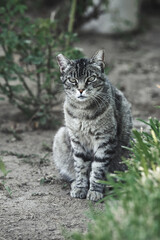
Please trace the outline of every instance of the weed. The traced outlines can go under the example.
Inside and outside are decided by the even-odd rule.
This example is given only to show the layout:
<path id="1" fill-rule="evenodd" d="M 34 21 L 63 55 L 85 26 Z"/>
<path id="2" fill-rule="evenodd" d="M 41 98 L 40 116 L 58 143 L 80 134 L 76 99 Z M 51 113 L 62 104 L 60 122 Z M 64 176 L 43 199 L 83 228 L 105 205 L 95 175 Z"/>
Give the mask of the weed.
<path id="1" fill-rule="evenodd" d="M 3 174 L 3 175 L 5 178 L 10 171 L 11 173 L 11 170 L 7 170 L 5 165 L 1 158 L 0 159 L 0 170 Z"/>
<path id="2" fill-rule="evenodd" d="M 39 164 L 44 166 L 48 166 L 50 162 L 50 159 L 47 158 L 49 154 L 50 153 L 46 153 L 42 158 L 40 158 Z"/>
<path id="3" fill-rule="evenodd" d="M 1 171 L 3 175 L 2 178 L 1 176 L 2 180 L 0 183 L 0 189 L 5 189 L 7 192 L 9 197 L 13 196 L 12 195 L 12 193 L 11 189 L 6 183 L 4 179 L 5 179 L 9 172 L 11 172 L 11 170 L 7 170 L 5 165 L 2 159 L 0 157 L 0 171 Z"/>
<path id="4" fill-rule="evenodd" d="M 42 145 L 41 150 L 43 151 L 52 152 L 52 148 L 46 143 L 44 142 Z"/>
<path id="5" fill-rule="evenodd" d="M 7 185 L 6 184 L 4 181 L 4 187 L 7 192 L 8 195 L 11 199 L 12 195 L 12 191 L 11 188 Z"/>

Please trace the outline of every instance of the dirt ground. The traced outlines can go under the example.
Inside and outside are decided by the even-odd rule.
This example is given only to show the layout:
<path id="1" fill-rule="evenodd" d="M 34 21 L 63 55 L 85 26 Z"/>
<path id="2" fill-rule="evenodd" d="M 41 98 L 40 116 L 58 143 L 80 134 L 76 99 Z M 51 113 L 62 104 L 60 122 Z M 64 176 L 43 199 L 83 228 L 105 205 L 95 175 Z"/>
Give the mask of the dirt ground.
<path id="1" fill-rule="evenodd" d="M 0 155 L 5 163 L 7 170 L 11 170 L 4 181 L 12 192 L 11 196 L 0 184 L 0 240 L 37 240 L 64 239 L 62 231 L 65 229 L 70 232 L 74 230 L 86 232 L 86 225 L 89 220 L 87 212 L 89 209 L 89 204 L 88 200 L 71 199 L 69 192 L 69 187 L 65 182 L 61 181 L 57 172 L 52 162 L 52 154 L 51 150 L 53 138 L 55 131 L 51 130 L 44 131 L 40 130 L 25 130 L 26 122 L 22 115 L 12 106 L 6 102 L 0 101 Z M 153 106 L 160 105 L 160 90 L 157 86 L 160 82 L 160 18 L 151 16 L 148 20 L 150 26 L 140 33 L 122 37 L 97 36 L 92 34 L 85 35 L 81 35 L 80 40 L 75 46 L 82 48 L 87 56 L 91 56 L 98 48 L 104 48 L 106 52 L 106 59 L 109 71 L 109 78 L 111 82 L 123 91 L 125 95 L 132 104 L 132 109 L 134 121 L 134 127 L 139 128 L 142 124 L 136 120 L 137 118 L 146 119 L 150 116 L 154 116 L 160 119 L 160 111 Z M 20 132 L 16 135 L 7 133 L 5 127 L 16 125 Z M 103 204 L 96 206 L 102 208 Z"/>

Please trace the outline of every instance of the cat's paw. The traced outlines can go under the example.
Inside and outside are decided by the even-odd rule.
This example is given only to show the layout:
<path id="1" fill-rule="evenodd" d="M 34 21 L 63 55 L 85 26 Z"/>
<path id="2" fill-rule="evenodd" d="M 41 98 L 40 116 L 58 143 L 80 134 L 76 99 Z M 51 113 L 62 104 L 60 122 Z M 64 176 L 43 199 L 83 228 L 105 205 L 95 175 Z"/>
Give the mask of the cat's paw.
<path id="1" fill-rule="evenodd" d="M 103 198 L 104 195 L 102 195 L 104 194 L 96 191 L 93 191 L 89 190 L 87 195 L 87 199 L 92 201 L 96 201 L 95 202 Z"/>
<path id="2" fill-rule="evenodd" d="M 82 188 L 74 187 L 70 192 L 70 196 L 74 198 L 78 198 L 82 199 L 86 198 L 87 193 L 88 189 L 84 188 Z"/>

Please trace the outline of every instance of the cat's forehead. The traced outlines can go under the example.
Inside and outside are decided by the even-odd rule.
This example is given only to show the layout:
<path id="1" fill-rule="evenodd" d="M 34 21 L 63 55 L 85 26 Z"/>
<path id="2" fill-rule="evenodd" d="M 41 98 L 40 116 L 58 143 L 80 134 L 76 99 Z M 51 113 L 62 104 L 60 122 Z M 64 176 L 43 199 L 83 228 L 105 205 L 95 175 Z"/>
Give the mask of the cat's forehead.
<path id="1" fill-rule="evenodd" d="M 96 71 L 96 69 L 91 60 L 92 59 L 82 58 L 80 59 L 73 60 L 72 59 L 71 64 L 67 70 L 69 71 L 66 71 L 66 75 L 70 75 L 78 78 L 81 77 L 90 75 L 92 72 Z"/>
<path id="2" fill-rule="evenodd" d="M 82 76 L 86 74 L 87 67 L 89 66 L 90 62 L 88 59 L 82 58 L 80 59 L 74 60 L 73 65 L 73 71 L 76 71 L 76 75 L 78 76 Z"/>

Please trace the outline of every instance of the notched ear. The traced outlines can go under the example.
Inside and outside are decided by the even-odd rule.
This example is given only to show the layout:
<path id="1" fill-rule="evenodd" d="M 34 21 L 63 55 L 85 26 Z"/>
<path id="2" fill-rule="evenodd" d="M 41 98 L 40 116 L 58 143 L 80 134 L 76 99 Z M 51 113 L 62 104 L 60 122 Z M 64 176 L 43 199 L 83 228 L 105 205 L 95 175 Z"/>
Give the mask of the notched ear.
<path id="1" fill-rule="evenodd" d="M 104 50 L 102 49 L 100 50 L 99 50 L 93 55 L 91 59 L 92 61 L 93 62 L 94 62 L 101 66 L 101 67 L 104 71 L 105 64 L 104 59 Z"/>
<path id="2" fill-rule="evenodd" d="M 70 60 L 66 58 L 63 54 L 58 54 L 57 59 L 57 61 L 59 65 L 61 73 L 63 73 L 67 67 L 67 66 L 70 62 Z"/>

